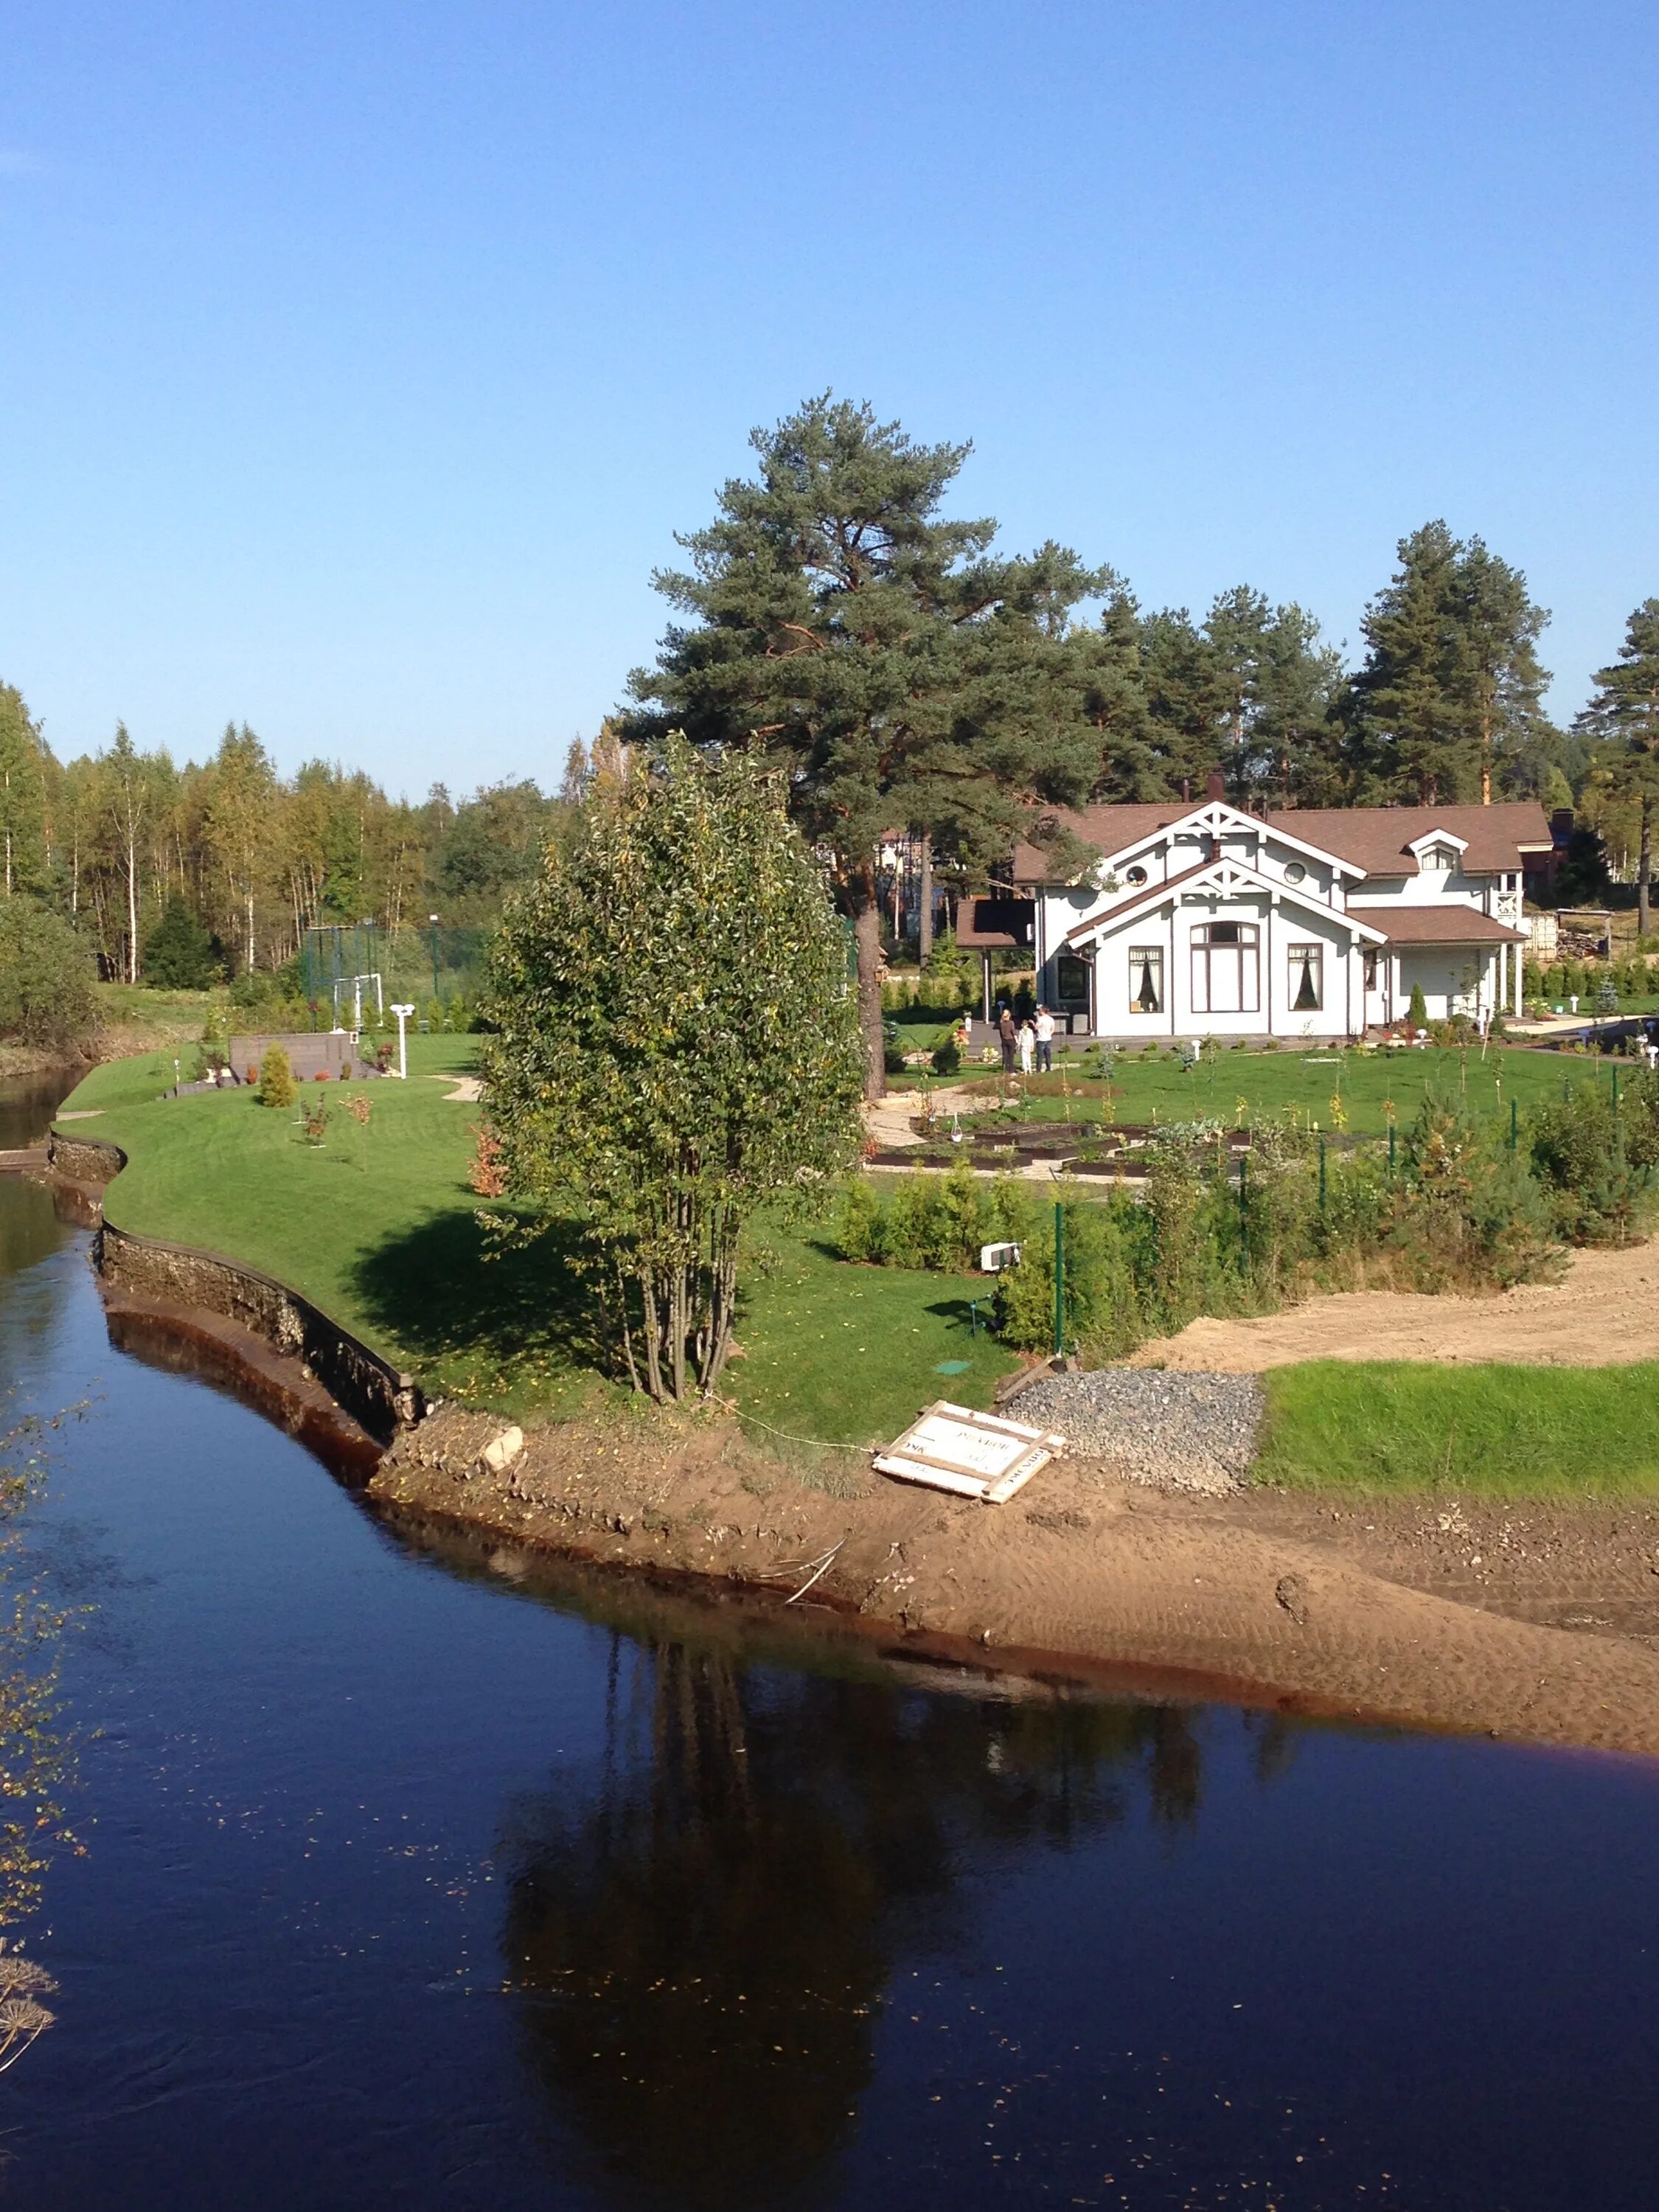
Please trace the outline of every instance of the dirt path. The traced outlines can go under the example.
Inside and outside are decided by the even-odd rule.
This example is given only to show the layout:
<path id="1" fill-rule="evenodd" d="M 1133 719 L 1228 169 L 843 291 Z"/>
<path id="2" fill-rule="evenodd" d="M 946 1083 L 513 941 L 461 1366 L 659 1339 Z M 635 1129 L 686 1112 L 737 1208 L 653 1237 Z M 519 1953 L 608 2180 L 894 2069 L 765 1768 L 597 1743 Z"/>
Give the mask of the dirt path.
<path id="1" fill-rule="evenodd" d="M 1200 1371 L 1245 1372 L 1315 1358 L 1358 1360 L 1508 1361 L 1532 1364 L 1597 1365 L 1659 1359 L 1659 1240 L 1625 1251 L 1587 1251 L 1573 1256 L 1564 1281 L 1466 1299 L 1388 1292 L 1359 1292 L 1318 1297 L 1279 1314 L 1248 1320 L 1200 1319 L 1176 1335 L 1142 1345 L 1131 1364 Z"/>

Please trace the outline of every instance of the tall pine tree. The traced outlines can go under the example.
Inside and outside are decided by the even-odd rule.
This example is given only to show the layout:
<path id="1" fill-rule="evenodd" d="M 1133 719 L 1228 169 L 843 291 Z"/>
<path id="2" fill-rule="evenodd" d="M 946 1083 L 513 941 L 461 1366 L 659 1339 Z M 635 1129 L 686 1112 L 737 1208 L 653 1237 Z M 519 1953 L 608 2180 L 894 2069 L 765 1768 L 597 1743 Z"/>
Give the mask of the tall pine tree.
<path id="1" fill-rule="evenodd" d="M 931 836 L 933 858 L 971 878 L 1003 865 L 1013 839 L 1037 829 L 1042 806 L 1083 799 L 1098 779 L 1099 747 L 1087 714 L 1087 651 L 1072 610 L 1105 585 L 1071 552 L 1051 544 L 1024 558 L 996 556 L 991 520 L 945 520 L 939 511 L 969 447 L 917 445 L 897 426 L 825 392 L 771 429 L 752 433 L 758 474 L 725 484 L 714 524 L 680 540 L 692 558 L 689 569 L 658 574 L 655 586 L 687 620 L 666 631 L 654 667 L 633 673 L 628 735 L 651 738 L 678 726 L 704 749 L 755 742 L 787 763 L 791 809 L 811 843 L 828 857 L 837 905 L 854 927 L 860 1007 L 873 1096 L 884 1088 L 880 998 L 879 850 L 884 836 L 904 829 Z"/>
<path id="2" fill-rule="evenodd" d="M 1595 734 L 1611 741 L 1610 780 L 1618 794 L 1636 803 L 1640 814 L 1638 872 L 1638 931 L 1645 938 L 1650 928 L 1653 816 L 1656 796 L 1659 796 L 1659 599 L 1650 598 L 1632 612 L 1615 662 L 1596 672 L 1595 690 L 1583 720 Z"/>

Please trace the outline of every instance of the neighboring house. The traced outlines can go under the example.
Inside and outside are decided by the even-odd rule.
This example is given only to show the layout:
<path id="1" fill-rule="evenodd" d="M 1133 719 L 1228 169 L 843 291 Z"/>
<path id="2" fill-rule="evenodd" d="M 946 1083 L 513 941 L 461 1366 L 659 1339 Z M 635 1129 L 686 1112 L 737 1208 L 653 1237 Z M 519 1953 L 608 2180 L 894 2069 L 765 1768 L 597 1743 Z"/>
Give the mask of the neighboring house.
<path id="1" fill-rule="evenodd" d="M 992 948 L 1028 944 L 1037 974 L 1037 994 L 1079 1032 L 1121 1041 L 1175 1036 L 1349 1038 L 1404 1018 L 1417 985 L 1431 1018 L 1520 1010 L 1523 877 L 1547 866 L 1553 848 L 1548 822 L 1535 803 L 1286 811 L 1257 817 L 1227 805 L 1216 775 L 1202 804 L 1098 805 L 1060 818 L 1103 857 L 1081 883 L 1053 882 L 1044 854 L 1023 844 L 1013 857 L 1014 897 L 963 899 L 958 910 L 957 944 L 982 951 L 988 993 Z"/>

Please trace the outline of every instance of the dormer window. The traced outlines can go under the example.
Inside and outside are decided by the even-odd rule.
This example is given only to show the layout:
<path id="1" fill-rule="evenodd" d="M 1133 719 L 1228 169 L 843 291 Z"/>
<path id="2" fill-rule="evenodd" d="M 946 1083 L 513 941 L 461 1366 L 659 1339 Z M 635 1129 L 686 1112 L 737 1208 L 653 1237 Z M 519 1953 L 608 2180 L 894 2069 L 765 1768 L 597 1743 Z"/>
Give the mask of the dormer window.
<path id="1" fill-rule="evenodd" d="M 1457 856 L 1451 848 L 1446 845 L 1436 844 L 1428 848 L 1423 857 L 1423 864 L 1426 868 L 1449 872 L 1455 866 Z"/>
<path id="2" fill-rule="evenodd" d="M 1292 885 L 1298 885 L 1305 880 L 1307 872 L 1305 866 L 1299 861 L 1292 860 L 1286 865 L 1284 871 L 1284 880 Z"/>

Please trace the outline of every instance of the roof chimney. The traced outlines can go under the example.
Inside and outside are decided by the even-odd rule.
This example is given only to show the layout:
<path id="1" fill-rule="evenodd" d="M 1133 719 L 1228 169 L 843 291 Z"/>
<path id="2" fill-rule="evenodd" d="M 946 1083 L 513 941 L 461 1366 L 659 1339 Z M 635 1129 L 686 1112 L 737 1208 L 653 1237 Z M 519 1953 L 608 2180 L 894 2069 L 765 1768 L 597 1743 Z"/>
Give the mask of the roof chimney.
<path id="1" fill-rule="evenodd" d="M 1218 768 L 1211 769 L 1208 775 L 1206 787 L 1206 798 L 1210 802 L 1216 803 L 1225 801 L 1225 782 L 1224 772 Z"/>

